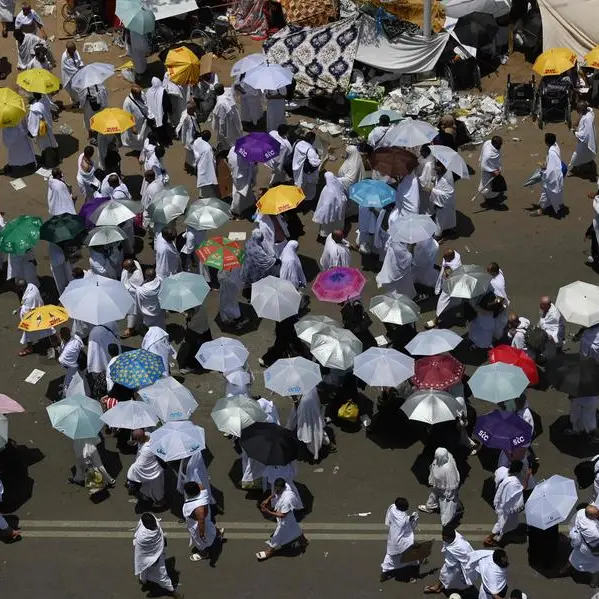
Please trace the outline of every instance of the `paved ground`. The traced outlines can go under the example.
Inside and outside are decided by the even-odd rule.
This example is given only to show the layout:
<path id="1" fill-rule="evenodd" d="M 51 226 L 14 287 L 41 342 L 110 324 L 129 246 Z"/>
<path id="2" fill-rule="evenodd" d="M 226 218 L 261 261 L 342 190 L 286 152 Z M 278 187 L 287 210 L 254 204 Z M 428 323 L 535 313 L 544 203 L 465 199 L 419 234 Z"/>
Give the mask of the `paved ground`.
<path id="1" fill-rule="evenodd" d="M 357 599 L 374 595 L 420 597 L 422 585 L 377 584 L 378 566 L 384 552 L 384 532 L 381 525 L 386 507 L 398 495 L 406 495 L 414 506 L 426 498 L 426 489 L 413 473 L 422 467 L 421 442 L 404 436 L 390 439 L 367 438 L 363 431 L 336 431 L 340 451 L 315 465 L 301 463 L 298 479 L 310 510 L 304 522 L 312 543 L 305 555 L 290 560 L 280 556 L 265 564 L 255 564 L 252 554 L 262 546 L 270 526 L 256 509 L 256 502 L 236 487 L 240 463 L 230 444 L 215 429 L 208 415 L 224 388 L 217 374 L 189 375 L 185 381 L 201 403 L 193 421 L 206 427 L 212 483 L 223 495 L 224 514 L 219 518 L 229 529 L 229 540 L 215 568 L 188 562 L 184 530 L 169 511 L 163 514 L 163 524 L 171 539 L 167 555 L 175 557 L 183 587 L 188 596 L 207 590 L 224 597 L 317 597 L 341 595 Z M 4 358 L 0 363 L 0 390 L 23 403 L 28 413 L 10 417 L 10 435 L 20 445 L 19 454 L 28 466 L 28 478 L 17 488 L 5 479 L 7 490 L 3 511 L 16 513 L 26 536 L 22 543 L 2 549 L 0 589 L 36 599 L 48 596 L 120 598 L 140 596 L 132 573 L 131 536 L 136 516 L 121 483 L 132 456 L 119 454 L 112 439 L 107 440 L 105 462 L 119 485 L 101 504 L 93 505 L 83 490 L 65 484 L 72 461 L 71 441 L 51 429 L 45 412 L 61 375 L 60 366 L 40 356 L 17 358 L 19 336 L 12 311 L 19 305 L 16 296 L 5 286 L 0 294 L 0 310 Z M 524 209 L 537 198 L 538 190 L 519 187 L 545 155 L 541 133 L 532 123 L 523 121 L 513 131 L 505 131 L 504 165 L 510 189 L 506 212 L 486 211 L 470 201 L 479 179 L 458 183 L 459 239 L 452 243 L 467 263 L 499 262 L 504 271 L 513 308 L 534 321 L 539 295 L 555 295 L 559 286 L 577 279 L 596 282 L 596 274 L 584 265 L 586 246 L 583 236 L 593 212 L 587 194 L 594 186 L 577 179 L 567 179 L 565 199 L 571 214 L 564 220 L 530 219 Z M 569 475 L 580 457 L 594 454 L 592 449 L 564 442 L 560 434 L 569 405 L 566 397 L 551 390 L 530 392 L 529 397 L 542 425 L 534 447 L 541 458 L 540 479 L 555 473 Z M 484 482 L 491 476 L 492 464 L 484 457 L 471 459 L 461 497 L 467 507 L 462 530 L 477 548 L 492 524 L 494 512 L 481 495 Z M 513 566 L 509 584 L 523 587 L 531 597 L 591 596 L 589 589 L 567 580 L 548 580 L 526 566 L 525 546 L 511 544 L 508 549 Z M 39 175 L 30 175 L 25 189 L 15 193 L 3 176 L 0 208 L 9 219 L 23 213 L 46 215 L 46 185 Z M 66 111 L 59 120 L 74 129 L 73 136 L 59 136 L 66 180 L 75 184 L 76 158 L 84 140 L 81 114 Z M 241 337 L 251 353 L 252 365 L 257 375 L 256 393 L 264 390 L 256 359 L 272 341 L 273 322 L 263 321 Z M 300 252 L 310 279 L 314 276 L 321 247 L 315 242 L 316 232 L 308 214 L 304 219 L 307 234 L 300 239 Z M 181 172 L 183 154 L 178 144 L 167 151 L 166 164 L 174 184 L 184 184 L 193 193 L 195 180 Z M 109 81 L 110 105 L 121 105 L 129 85 L 116 76 Z M 132 190 L 140 185 L 139 165 L 133 157 L 124 157 L 123 168 Z M 560 124 L 548 128 L 558 134 L 566 160 L 573 147 L 571 134 Z M 40 243 L 36 253 L 46 288 L 51 284 L 45 243 Z M 420 537 L 438 536 L 438 516 L 423 516 Z M 312 300 L 312 312 L 338 317 L 338 308 Z M 108 55 L 85 55 L 84 60 L 118 61 L 123 51 L 114 47 Z M 181 319 L 171 314 L 168 329 L 176 343 L 181 335 Z M 0 39 L 0 51 L 14 63 L 14 41 Z M 35 386 L 23 381 L 34 367 L 47 373 Z M 369 282 L 364 293 L 365 302 L 377 293 L 373 273 L 368 271 Z M 223 232 L 251 230 L 250 222 L 225 225 Z M 218 297 L 212 292 L 206 303 L 210 315 L 216 316 Z M 464 157 L 476 170 L 478 151 L 464 151 Z M 290 401 L 277 397 L 277 405 L 285 420 Z M 64 41 L 53 44 L 56 57 L 63 53 Z M 437 544 L 430 567 L 440 566 Z M 219 72 L 226 73 L 232 63 L 218 63 Z M 474 401 L 477 411 L 488 410 L 488 404 Z M 461 354 L 471 372 L 473 357 Z M 360 266 L 360 255 L 352 254 L 352 264 Z M 382 332 L 381 323 L 374 323 L 375 334 Z M 147 248 L 141 259 L 151 261 Z M 576 347 L 570 344 L 566 351 L 576 353 Z M 213 336 L 221 334 L 215 322 Z M 57 97 L 68 101 L 63 91 Z"/>

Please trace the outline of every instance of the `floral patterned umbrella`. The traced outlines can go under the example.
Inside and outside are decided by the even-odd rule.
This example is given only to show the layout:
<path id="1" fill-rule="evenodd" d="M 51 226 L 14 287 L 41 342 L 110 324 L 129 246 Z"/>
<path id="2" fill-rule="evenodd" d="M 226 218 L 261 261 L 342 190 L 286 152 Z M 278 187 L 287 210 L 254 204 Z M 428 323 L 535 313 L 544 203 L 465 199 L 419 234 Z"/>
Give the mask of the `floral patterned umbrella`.
<path id="1" fill-rule="evenodd" d="M 41 218 L 32 216 L 20 216 L 9 222 L 0 233 L 0 252 L 11 254 L 22 255 L 35 246 L 40 237 L 40 229 L 43 222 Z"/>
<path id="2" fill-rule="evenodd" d="M 122 385 L 130 389 L 136 389 L 148 386 L 152 384 L 162 377 L 164 369 L 164 364 L 161 357 L 146 350 L 142 349 L 138 349 L 121 354 L 110 367 L 110 375 L 113 381 Z"/>
<path id="3" fill-rule="evenodd" d="M 366 279 L 359 269 L 348 267 L 335 267 L 318 274 L 312 286 L 312 290 L 319 300 L 335 303 L 340 303 L 359 296 L 364 288 Z"/>
<path id="4" fill-rule="evenodd" d="M 202 263 L 221 270 L 232 270 L 240 266 L 244 262 L 245 254 L 240 243 L 225 237 L 219 236 L 204 241 L 196 250 L 196 254 Z"/>
<path id="5" fill-rule="evenodd" d="M 412 382 L 417 389 L 427 389 L 446 390 L 459 382 L 464 374 L 464 365 L 450 355 L 435 355 L 421 358 L 416 361 L 415 366 L 415 373 L 412 378 Z"/>

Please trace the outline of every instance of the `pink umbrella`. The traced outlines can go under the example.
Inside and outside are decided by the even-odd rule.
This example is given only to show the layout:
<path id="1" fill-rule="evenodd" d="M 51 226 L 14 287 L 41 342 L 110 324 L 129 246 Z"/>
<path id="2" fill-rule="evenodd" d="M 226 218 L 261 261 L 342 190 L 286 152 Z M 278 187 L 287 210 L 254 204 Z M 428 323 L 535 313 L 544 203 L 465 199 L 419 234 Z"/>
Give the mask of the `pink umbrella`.
<path id="1" fill-rule="evenodd" d="M 366 279 L 359 269 L 348 267 L 335 267 L 318 274 L 312 286 L 312 290 L 319 300 L 335 303 L 340 303 L 353 298 L 359 297 L 366 283 Z"/>
<path id="2" fill-rule="evenodd" d="M 0 414 L 19 413 L 25 412 L 25 409 L 17 402 L 4 394 L 0 394 Z"/>

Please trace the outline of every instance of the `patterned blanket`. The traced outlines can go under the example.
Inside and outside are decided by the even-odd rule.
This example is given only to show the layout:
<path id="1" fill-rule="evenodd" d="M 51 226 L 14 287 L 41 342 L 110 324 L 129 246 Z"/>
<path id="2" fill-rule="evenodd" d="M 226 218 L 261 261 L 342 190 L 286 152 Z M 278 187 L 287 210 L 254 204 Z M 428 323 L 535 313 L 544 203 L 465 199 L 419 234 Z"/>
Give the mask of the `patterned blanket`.
<path id="1" fill-rule="evenodd" d="M 338 11 L 336 0 L 278 0 L 282 6 L 285 17 L 288 24 L 304 26 L 315 27 L 326 24 L 337 19 Z"/>
<path id="2" fill-rule="evenodd" d="M 273 35 L 264 44 L 264 49 L 270 62 L 277 63 L 293 71 L 297 85 L 295 94 L 305 97 L 322 94 L 329 94 L 336 90 L 346 91 L 349 85 L 360 34 L 361 20 L 354 18 L 347 18 L 328 25 L 314 28 L 289 26 Z"/>

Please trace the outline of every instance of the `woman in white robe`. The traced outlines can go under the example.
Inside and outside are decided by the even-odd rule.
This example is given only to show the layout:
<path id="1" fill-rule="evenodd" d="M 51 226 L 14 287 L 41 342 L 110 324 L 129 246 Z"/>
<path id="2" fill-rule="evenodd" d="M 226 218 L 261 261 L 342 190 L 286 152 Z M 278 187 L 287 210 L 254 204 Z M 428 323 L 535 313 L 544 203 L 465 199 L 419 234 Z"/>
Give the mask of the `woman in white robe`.
<path id="1" fill-rule="evenodd" d="M 227 162 L 231 173 L 233 189 L 232 194 L 231 211 L 233 215 L 239 217 L 246 210 L 255 203 L 254 186 L 257 174 L 257 169 L 255 163 L 249 162 L 235 152 L 235 146 L 230 148 L 227 157 Z"/>
<path id="2" fill-rule="evenodd" d="M 439 250 L 439 244 L 432 236 L 430 238 L 416 243 L 414 247 L 412 267 L 413 272 L 414 282 L 428 287 L 435 288 L 439 273 L 435 267 Z"/>
<path id="3" fill-rule="evenodd" d="M 312 220 L 320 225 L 319 232 L 319 237 L 325 237 L 337 229 L 343 229 L 345 221 L 345 213 L 347 201 L 347 196 L 341 181 L 332 172 L 325 172 L 325 185 L 321 191 L 315 211 Z"/>
<path id="4" fill-rule="evenodd" d="M 366 174 L 362 157 L 357 146 L 353 145 L 348 145 L 346 148 L 346 157 L 339 169 L 337 176 L 343 186 L 346 193 L 349 193 L 350 186 L 364 179 Z"/>
<path id="5" fill-rule="evenodd" d="M 136 32 L 132 30 L 126 30 L 125 41 L 125 46 L 127 54 L 130 56 L 134 64 L 135 75 L 138 77 L 144 74 L 147 69 L 147 54 L 149 50 L 148 44 L 145 35 Z"/>
<path id="6" fill-rule="evenodd" d="M 391 240 L 387 244 L 386 254 L 381 270 L 376 277 L 377 286 L 384 289 L 385 292 L 392 290 L 405 295 L 410 298 L 414 298 L 417 294 L 414 286 L 414 282 L 412 270 L 412 256 L 405 244 Z"/>
<path id="7" fill-rule="evenodd" d="M 305 275 L 299 258 L 297 254 L 299 243 L 295 240 L 290 240 L 283 250 L 280 257 L 281 263 L 279 277 L 289 281 L 299 290 L 306 287 L 307 283 Z"/>
<path id="8" fill-rule="evenodd" d="M 377 213 L 376 209 L 362 206 L 358 206 L 358 226 L 356 230 L 356 243 L 358 247 L 358 251 L 362 254 L 366 255 L 370 254 L 373 248 L 374 237 L 379 213 Z"/>
<path id="9" fill-rule="evenodd" d="M 21 304 L 19 312 L 19 320 L 23 319 L 26 314 L 32 310 L 45 305 L 37 286 L 31 283 L 27 283 L 21 298 Z M 29 332 L 23 331 L 20 341 L 21 345 L 27 346 L 18 355 L 23 356 L 33 353 L 33 344 L 44 338 L 54 335 L 54 329 L 49 329 L 45 330 Z"/>
<path id="10" fill-rule="evenodd" d="M 419 510 L 426 513 L 440 512 L 442 526 L 446 526 L 455 519 L 456 515 L 463 509 L 458 496 L 460 477 L 454 458 L 447 449 L 441 447 L 436 449 L 434 459 L 430 467 L 428 483 L 431 488 L 426 504 L 417 506 Z"/>
<path id="11" fill-rule="evenodd" d="M 137 260 L 128 259 L 124 261 L 120 277 L 121 282 L 127 290 L 133 300 L 133 304 L 127 315 L 126 328 L 122 336 L 123 339 L 133 336 L 140 323 L 140 313 L 137 301 L 136 291 L 139 286 L 143 285 L 144 281 L 143 273 L 141 266 Z"/>
<path id="12" fill-rule="evenodd" d="M 14 13 L 16 2 L 15 0 L 0 0 L 0 21 L 2 24 L 2 37 L 6 38 L 8 34 L 8 24 L 11 23 L 12 24 L 14 20 Z"/>
<path id="13" fill-rule="evenodd" d="M 408 515 L 407 511 L 409 508 L 408 502 L 403 498 L 398 498 L 387 510 L 385 517 L 385 525 L 388 531 L 387 536 L 386 553 L 383 561 L 381 565 L 381 582 L 385 581 L 392 575 L 393 571 L 410 566 L 415 565 L 419 562 L 402 562 L 402 556 L 408 549 L 414 545 L 414 533 L 418 524 L 418 517 L 416 513 Z"/>
<path id="14" fill-rule="evenodd" d="M 453 230 L 456 226 L 457 222 L 456 217 L 456 199 L 454 182 L 452 173 L 446 170 L 442 165 L 438 164 L 437 167 L 438 178 L 431 192 L 430 199 L 434 212 L 434 218 L 437 225 L 435 236 L 438 240 L 442 239 L 444 233 Z"/>
<path id="15" fill-rule="evenodd" d="M 269 183 L 269 187 L 288 181 L 289 176 L 285 169 L 287 162 L 293 151 L 293 148 L 287 137 L 287 130 L 282 130 L 282 134 L 276 129 L 272 130 L 269 130 L 269 135 L 280 144 L 280 148 L 278 156 L 268 161 L 265 165 L 273 171 Z"/>
<path id="16" fill-rule="evenodd" d="M 121 141 L 124 146 L 130 148 L 131 150 L 141 152 L 148 132 L 147 120 L 148 116 L 148 107 L 146 101 L 145 95 L 139 86 L 132 86 L 131 92 L 125 99 L 123 103 L 123 109 L 133 115 L 135 120 L 135 124 L 133 128 L 129 129 L 121 134 Z"/>
<path id="17" fill-rule="evenodd" d="M 316 150 L 312 144 L 315 140 L 315 135 L 311 132 L 306 135 L 306 139 L 298 141 L 294 146 L 292 160 L 292 166 L 294 185 L 302 188 L 306 197 L 304 202 L 309 202 L 313 200 L 315 196 L 319 178 L 319 172 L 322 162 Z"/>
<path id="18" fill-rule="evenodd" d="M 79 155 L 77 162 L 77 175 L 76 179 L 81 193 L 84 198 L 84 202 L 86 202 L 93 198 L 96 191 L 100 186 L 100 182 L 95 175 L 95 164 L 92 159 L 93 153 L 93 148 L 88 153 L 87 149 Z"/>
<path id="19" fill-rule="evenodd" d="M 243 81 L 240 81 L 235 84 L 235 88 L 238 92 L 240 96 L 241 112 L 241 118 L 242 122 L 247 122 L 252 123 L 255 127 L 264 114 L 264 95 L 261 90 L 255 89 Z"/>
<path id="20" fill-rule="evenodd" d="M 270 132 L 277 129 L 281 125 L 286 124 L 286 87 L 270 92 L 266 92 L 266 130 Z"/>
<path id="21" fill-rule="evenodd" d="M 266 215 L 259 213 L 256 219 L 259 229 L 263 233 L 264 239 L 264 243 L 269 247 L 269 251 L 273 252 L 276 257 L 279 258 L 288 242 L 289 232 L 287 225 L 284 219 L 281 215 Z"/>
<path id="22" fill-rule="evenodd" d="M 48 180 L 48 190 L 47 194 L 48 210 L 50 216 L 65 214 L 76 214 L 73 198 L 71 191 L 62 178 L 62 172 L 60 177 L 51 176 Z"/>
<path id="23" fill-rule="evenodd" d="M 322 271 L 337 267 L 346 267 L 350 266 L 351 257 L 349 244 L 341 232 L 337 235 L 333 232 L 327 236 L 322 254 L 319 261 L 320 266 Z"/>
<path id="24" fill-rule="evenodd" d="M 490 140 L 485 141 L 482 147 L 479 161 L 481 173 L 481 179 L 477 190 L 482 193 L 484 199 L 493 199 L 500 194 L 491 190 L 492 182 L 494 178 L 500 174 L 502 170 L 501 155 L 502 140 L 500 136 L 495 136 Z"/>
<path id="25" fill-rule="evenodd" d="M 148 117 L 154 120 L 156 128 L 162 127 L 165 117 L 163 107 L 163 97 L 165 90 L 160 79 L 156 77 L 152 77 L 150 88 L 146 90 L 146 101 L 148 108 Z"/>
<path id="26" fill-rule="evenodd" d="M 62 247 L 52 243 L 49 243 L 49 255 L 51 272 L 54 279 L 59 297 L 72 279 L 72 265 L 68 262 Z"/>
<path id="27" fill-rule="evenodd" d="M 24 118 L 20 123 L 13 127 L 7 127 L 2 129 L 2 138 L 7 151 L 7 165 L 10 167 L 18 167 L 32 164 L 37 165 L 36 160 L 34 147 L 31 139 L 28 135 L 27 124 Z"/>
<path id="28" fill-rule="evenodd" d="M 218 270 L 217 279 L 220 285 L 219 292 L 219 317 L 222 323 L 226 325 L 234 323 L 242 318 L 242 314 L 240 309 L 239 296 L 243 286 L 243 282 L 241 276 L 241 268 L 237 268 L 230 270 Z"/>
<path id="29" fill-rule="evenodd" d="M 411 172 L 402 178 L 397 188 L 395 195 L 395 200 L 399 213 L 399 218 L 413 214 L 419 214 L 420 210 L 420 196 L 419 183 L 415 173 Z"/>
<path id="30" fill-rule="evenodd" d="M 275 531 L 266 542 L 270 549 L 256 553 L 256 557 L 260 562 L 271 557 L 276 550 L 297 540 L 303 549 L 309 544 L 295 517 L 294 510 L 297 509 L 297 498 L 290 486 L 283 479 L 277 479 L 274 484 L 274 492 L 262 502 L 261 507 L 262 512 L 277 519 L 277 525 Z"/>
<path id="31" fill-rule="evenodd" d="M 321 405 L 317 389 L 315 388 L 298 398 L 293 397 L 293 406 L 287 421 L 286 426 L 289 430 L 296 431 L 298 439 L 304 443 L 312 455 L 315 461 L 318 461 L 320 451 L 323 445 L 328 446 L 332 444 L 324 428 L 325 424 L 321 409 Z"/>
<path id="32" fill-rule="evenodd" d="M 165 330 L 157 326 L 150 326 L 141 343 L 141 348 L 146 350 L 158 356 L 162 359 L 164 366 L 163 376 L 169 376 L 170 372 L 170 368 L 169 357 L 176 357 L 176 352 L 170 343 L 169 336 Z"/>
<path id="33" fill-rule="evenodd" d="M 210 115 L 210 126 L 212 130 L 216 135 L 216 142 L 217 151 L 229 150 L 243 134 L 243 128 L 239 111 L 232 88 L 223 88 L 220 83 L 215 86 L 215 92 L 217 96 L 216 103 Z"/>
<path id="34" fill-rule="evenodd" d="M 597 148 L 596 146 L 595 125 L 594 123 L 595 119 L 594 110 L 585 102 L 580 102 L 577 106 L 577 111 L 581 116 L 575 134 L 577 142 L 568 167 L 570 172 L 575 168 L 595 161 Z"/>
<path id="35" fill-rule="evenodd" d="M 38 276 L 37 275 L 35 254 L 34 256 L 33 250 L 29 250 L 22 255 L 12 254 L 8 254 L 7 259 L 7 269 L 6 280 L 8 281 L 12 279 L 24 279 L 27 283 L 31 283 L 38 287 L 40 285 Z"/>

